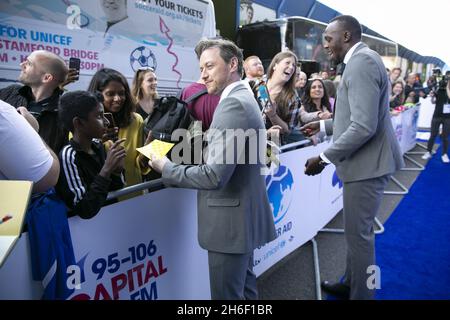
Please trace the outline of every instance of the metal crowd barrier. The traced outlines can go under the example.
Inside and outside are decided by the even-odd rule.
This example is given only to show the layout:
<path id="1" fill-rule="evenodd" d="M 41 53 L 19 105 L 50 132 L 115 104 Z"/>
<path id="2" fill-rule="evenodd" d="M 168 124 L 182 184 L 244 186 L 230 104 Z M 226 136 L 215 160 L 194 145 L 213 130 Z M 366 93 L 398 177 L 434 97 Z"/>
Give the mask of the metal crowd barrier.
<path id="1" fill-rule="evenodd" d="M 155 179 L 155 180 L 143 182 L 138 184 L 127 187 L 108 193 L 107 200 L 111 200 L 120 197 L 125 196 L 132 193 L 142 191 L 149 191 L 151 192 L 160 190 L 165 188 L 164 183 L 163 185 L 162 179 Z M 310 145 L 311 141 L 309 139 L 300 141 L 285 145 L 280 147 L 280 153 L 282 153 L 298 149 Z"/>

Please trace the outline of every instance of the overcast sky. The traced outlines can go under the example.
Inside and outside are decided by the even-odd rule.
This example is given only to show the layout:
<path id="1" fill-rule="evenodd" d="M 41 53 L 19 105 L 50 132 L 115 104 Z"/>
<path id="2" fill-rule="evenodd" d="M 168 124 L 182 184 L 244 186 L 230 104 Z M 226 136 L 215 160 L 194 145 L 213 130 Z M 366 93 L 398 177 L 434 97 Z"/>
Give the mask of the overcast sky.
<path id="1" fill-rule="evenodd" d="M 318 1 L 341 13 L 353 15 L 362 24 L 409 49 L 414 51 L 423 56 L 434 56 L 439 58 L 449 65 L 450 63 L 450 0 L 372 0 L 320 0 Z"/>

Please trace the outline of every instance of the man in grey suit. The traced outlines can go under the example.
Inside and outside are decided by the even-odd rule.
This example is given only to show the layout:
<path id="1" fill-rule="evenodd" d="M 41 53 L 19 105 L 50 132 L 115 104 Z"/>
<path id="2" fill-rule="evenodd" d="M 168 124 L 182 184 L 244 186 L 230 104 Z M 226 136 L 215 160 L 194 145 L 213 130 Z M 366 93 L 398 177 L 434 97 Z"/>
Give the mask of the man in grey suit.
<path id="1" fill-rule="evenodd" d="M 208 144 L 205 163 L 197 166 L 175 164 L 164 157 L 156 160 L 153 154 L 148 164 L 161 173 L 164 185 L 198 189 L 198 237 L 200 246 L 208 251 L 211 295 L 212 299 L 257 299 L 256 277 L 253 271 L 253 252 L 255 248 L 273 240 L 276 236 L 272 212 L 268 200 L 264 177 L 261 172 L 264 167 L 264 160 L 260 153 L 265 154 L 266 132 L 258 105 L 252 94 L 241 81 L 243 57 L 241 51 L 234 43 L 224 40 L 205 40 L 199 42 L 195 49 L 200 61 L 201 76 L 209 93 L 222 96 L 215 112 L 207 137 Z"/>
<path id="2" fill-rule="evenodd" d="M 322 282 L 322 289 L 341 298 L 360 299 L 373 299 L 377 285 L 370 281 L 375 266 L 374 237 L 373 223 L 380 204 L 384 189 L 391 174 L 403 166 L 403 160 L 398 143 L 395 137 L 389 114 L 389 83 L 383 62 L 377 53 L 361 42 L 361 26 L 355 18 L 350 16 L 340 16 L 331 20 L 323 35 L 324 48 L 336 63 L 343 63 L 345 68 L 338 88 L 334 119 L 311 123 L 301 128 L 302 132 L 309 135 L 315 134 L 321 129 L 329 135 L 333 134 L 333 144 L 319 156 L 308 159 L 305 169 L 306 175 L 315 175 L 321 172 L 328 163 L 334 163 L 339 178 L 343 181 L 343 203 L 345 234 L 347 245 L 347 256 L 345 276 L 342 283 Z"/>

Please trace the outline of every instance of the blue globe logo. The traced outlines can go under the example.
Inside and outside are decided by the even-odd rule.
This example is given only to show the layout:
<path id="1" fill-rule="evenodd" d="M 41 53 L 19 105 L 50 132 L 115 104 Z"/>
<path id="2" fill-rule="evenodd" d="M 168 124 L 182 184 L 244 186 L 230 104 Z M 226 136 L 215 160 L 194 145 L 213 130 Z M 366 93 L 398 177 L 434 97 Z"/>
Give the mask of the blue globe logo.
<path id="1" fill-rule="evenodd" d="M 276 172 L 266 177 L 266 187 L 270 204 L 273 212 L 275 224 L 279 222 L 286 214 L 290 206 L 292 200 L 293 194 L 293 186 L 294 182 L 293 177 L 291 172 L 288 168 L 284 166 L 280 166 Z"/>
<path id="2" fill-rule="evenodd" d="M 342 182 L 339 178 L 336 171 L 334 171 L 332 178 L 332 185 L 333 187 L 337 185 L 338 185 L 339 188 L 342 188 L 343 187 L 343 183 Z"/>

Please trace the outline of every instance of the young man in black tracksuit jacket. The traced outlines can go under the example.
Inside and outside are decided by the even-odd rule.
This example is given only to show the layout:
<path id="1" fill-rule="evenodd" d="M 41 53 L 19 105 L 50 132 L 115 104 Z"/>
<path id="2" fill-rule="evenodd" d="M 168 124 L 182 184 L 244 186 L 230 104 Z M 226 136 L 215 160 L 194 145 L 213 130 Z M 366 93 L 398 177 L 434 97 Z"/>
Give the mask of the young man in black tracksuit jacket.
<path id="1" fill-rule="evenodd" d="M 56 188 L 57 192 L 69 208 L 69 216 L 77 215 L 85 219 L 91 218 L 97 214 L 106 202 L 106 198 L 109 191 L 120 189 L 124 186 L 123 175 L 123 169 L 125 154 L 125 150 L 121 144 L 124 140 L 115 141 L 107 153 L 100 139 L 105 132 L 106 119 L 103 114 L 103 107 L 94 94 L 83 91 L 74 91 L 66 94 L 60 98 L 59 116 L 64 126 L 72 132 L 73 136 L 68 145 L 64 146 L 59 155 L 61 165 L 60 176 Z"/>

